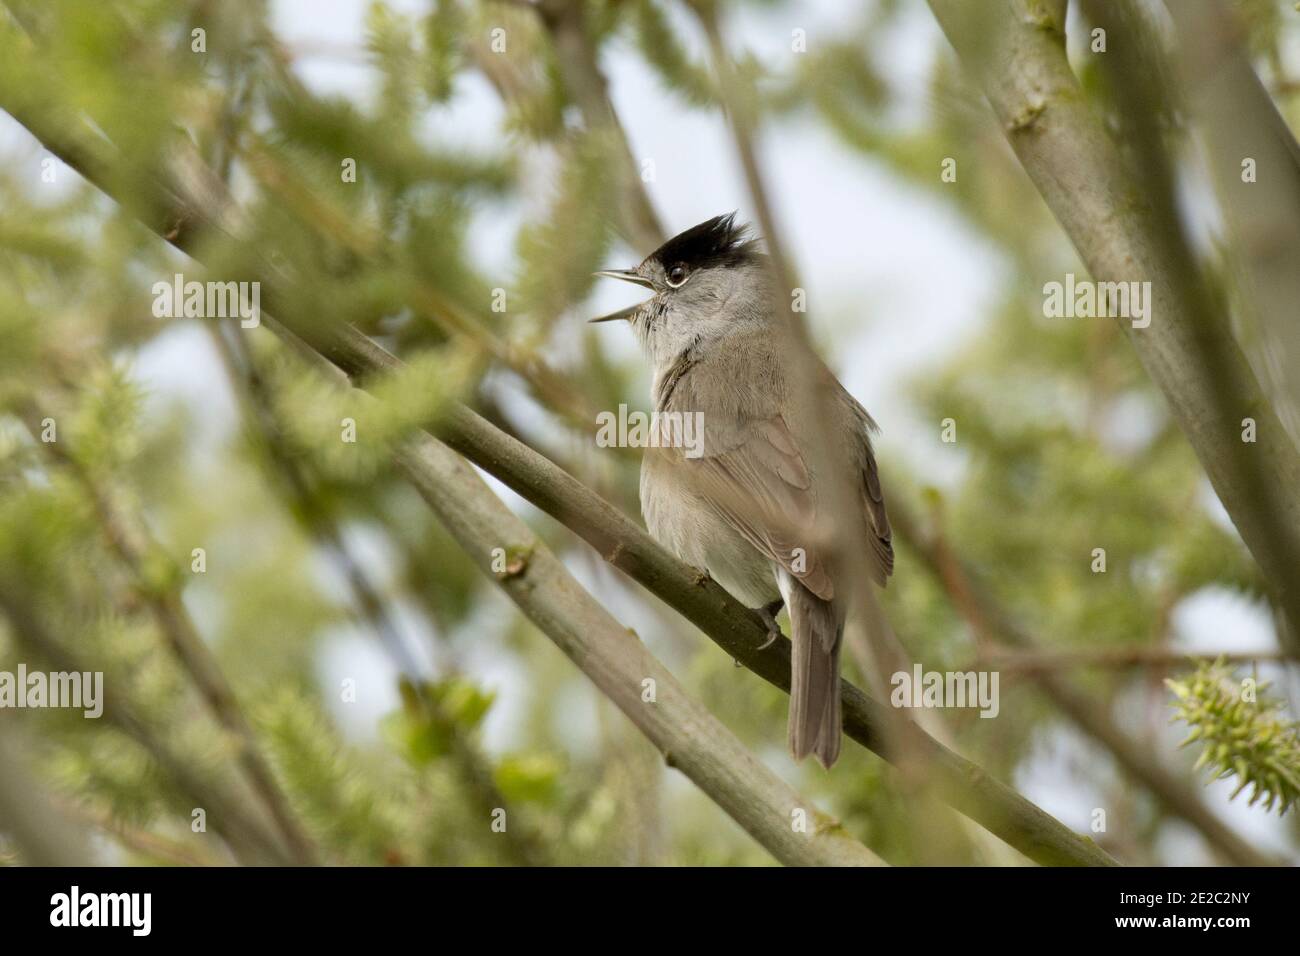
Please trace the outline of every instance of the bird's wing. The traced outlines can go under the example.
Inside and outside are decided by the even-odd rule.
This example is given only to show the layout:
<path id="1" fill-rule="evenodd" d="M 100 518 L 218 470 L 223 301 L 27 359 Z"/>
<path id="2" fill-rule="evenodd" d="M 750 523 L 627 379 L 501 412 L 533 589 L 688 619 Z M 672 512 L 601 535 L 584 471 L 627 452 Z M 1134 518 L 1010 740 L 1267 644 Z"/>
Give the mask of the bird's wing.
<path id="1" fill-rule="evenodd" d="M 892 574 L 894 566 L 894 554 L 892 546 L 892 531 L 886 509 L 873 450 L 869 439 L 864 432 L 863 439 L 865 457 L 862 486 L 864 509 L 870 520 L 873 532 L 872 549 L 881 573 L 878 582 L 883 586 L 887 578 Z"/>
<path id="2" fill-rule="evenodd" d="M 749 543 L 775 561 L 821 599 L 831 600 L 835 591 L 824 559 L 812 540 L 815 531 L 816 503 L 808 468 L 782 416 L 748 421 L 721 434 L 713 430 L 701 457 L 682 459 L 696 493 L 729 522 Z"/>
<path id="3" fill-rule="evenodd" d="M 861 491 L 864 513 L 869 518 L 872 535 L 872 552 L 877 562 L 879 573 L 876 581 L 883 586 L 886 580 L 892 573 L 894 565 L 894 554 L 892 546 L 892 533 L 870 435 L 879 428 L 864 407 L 840 384 L 832 379 L 841 401 L 845 403 L 857 424 L 857 433 L 860 444 L 858 451 L 862 477 Z"/>

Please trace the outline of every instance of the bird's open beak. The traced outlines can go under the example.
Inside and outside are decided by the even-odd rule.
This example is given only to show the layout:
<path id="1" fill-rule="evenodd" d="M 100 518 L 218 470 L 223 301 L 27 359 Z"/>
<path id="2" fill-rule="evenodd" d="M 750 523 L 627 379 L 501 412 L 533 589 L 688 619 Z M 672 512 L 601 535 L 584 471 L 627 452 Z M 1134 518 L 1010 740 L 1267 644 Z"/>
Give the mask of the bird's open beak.
<path id="1" fill-rule="evenodd" d="M 608 314 L 589 319 L 588 323 L 597 323 L 620 320 L 628 320 L 640 307 L 640 303 Z"/>
<path id="2" fill-rule="evenodd" d="M 648 288 L 653 288 L 651 281 L 632 270 L 605 270 L 593 273 L 594 276 L 618 279 Z M 591 323 L 595 323 L 619 320 L 627 320 L 639 309 L 641 304 L 637 304 L 611 313 L 587 320 Z"/>
<path id="3" fill-rule="evenodd" d="M 649 279 L 645 278 L 634 270 L 604 270 L 593 273 L 594 276 L 618 279 L 649 288 L 653 287 Z"/>

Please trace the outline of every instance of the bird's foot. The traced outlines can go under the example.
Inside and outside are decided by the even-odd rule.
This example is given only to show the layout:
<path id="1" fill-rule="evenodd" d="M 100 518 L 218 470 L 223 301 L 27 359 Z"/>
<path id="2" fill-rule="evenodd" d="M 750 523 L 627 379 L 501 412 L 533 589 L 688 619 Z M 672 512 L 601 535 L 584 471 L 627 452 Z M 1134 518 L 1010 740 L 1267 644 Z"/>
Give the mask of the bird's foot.
<path id="1" fill-rule="evenodd" d="M 757 649 L 764 650 L 772 645 L 779 638 L 784 635 L 776 619 L 783 606 L 783 599 L 778 599 L 758 609 L 758 612 L 767 627 L 768 639 Z"/>

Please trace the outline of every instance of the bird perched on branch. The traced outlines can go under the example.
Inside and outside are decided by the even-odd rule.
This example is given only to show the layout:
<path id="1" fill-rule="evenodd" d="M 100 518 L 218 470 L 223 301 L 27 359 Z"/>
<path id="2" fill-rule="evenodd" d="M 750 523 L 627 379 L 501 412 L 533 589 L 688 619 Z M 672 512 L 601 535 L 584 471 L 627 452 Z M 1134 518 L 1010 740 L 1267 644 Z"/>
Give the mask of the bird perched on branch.
<path id="1" fill-rule="evenodd" d="M 668 240 L 633 269 L 596 273 L 642 286 L 655 293 L 648 301 L 590 321 L 629 320 L 653 369 L 653 403 L 659 427 L 666 431 L 680 424 L 675 416 L 695 416 L 703 439 L 691 447 L 672 447 L 672 441 L 651 441 L 643 459 L 640 488 L 641 507 L 651 535 L 685 562 L 705 570 L 736 597 L 761 611 L 773 640 L 781 633 L 775 617 L 784 602 L 790 616 L 793 644 L 789 745 L 796 760 L 813 752 L 826 768 L 838 758 L 841 734 L 839 662 L 845 619 L 859 586 L 859 571 L 883 587 L 893 568 L 892 537 L 870 438 L 876 423 L 819 359 L 797 360 L 806 347 L 783 305 L 790 295 L 776 295 L 767 258 L 733 214 L 712 218 Z M 862 549 L 857 562 L 845 556 L 845 543 Z M 832 499 L 847 513 L 829 514 Z"/>

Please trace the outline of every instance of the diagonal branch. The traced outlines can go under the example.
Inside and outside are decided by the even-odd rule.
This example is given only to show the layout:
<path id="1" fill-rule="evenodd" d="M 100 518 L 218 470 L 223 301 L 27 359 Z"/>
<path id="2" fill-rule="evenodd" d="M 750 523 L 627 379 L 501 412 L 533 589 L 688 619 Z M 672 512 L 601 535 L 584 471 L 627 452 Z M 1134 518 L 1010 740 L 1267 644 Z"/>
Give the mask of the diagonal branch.
<path id="1" fill-rule="evenodd" d="M 992 650 L 977 655 L 970 667 L 993 665 L 1004 671 L 1031 673 L 1043 670 L 1097 669 L 1120 670 L 1149 667 L 1159 671 L 1194 668 L 1203 660 L 1221 660 L 1232 665 L 1264 662 L 1286 664 L 1293 660 L 1283 653 L 1274 651 L 1255 652 L 1213 651 L 1198 652 L 1178 651 L 1168 647 L 1123 646 L 1094 648 L 1069 647 L 1060 649 Z"/>
<path id="2" fill-rule="evenodd" d="M 613 136 L 624 159 L 618 170 L 620 215 L 619 221 L 630 244 L 635 248 L 651 249 L 659 245 L 665 235 L 662 225 L 636 172 L 637 166 L 628 137 L 612 105 L 605 77 L 601 70 L 590 38 L 587 5 L 566 0 L 543 0 L 533 6 L 553 41 L 562 78 L 570 95 L 581 111 L 589 128 L 608 130 Z"/>

